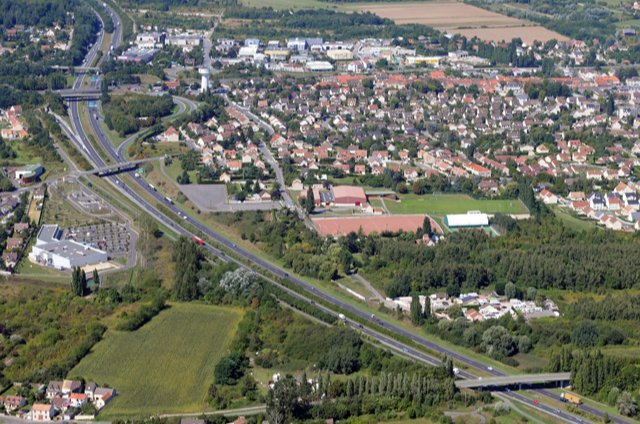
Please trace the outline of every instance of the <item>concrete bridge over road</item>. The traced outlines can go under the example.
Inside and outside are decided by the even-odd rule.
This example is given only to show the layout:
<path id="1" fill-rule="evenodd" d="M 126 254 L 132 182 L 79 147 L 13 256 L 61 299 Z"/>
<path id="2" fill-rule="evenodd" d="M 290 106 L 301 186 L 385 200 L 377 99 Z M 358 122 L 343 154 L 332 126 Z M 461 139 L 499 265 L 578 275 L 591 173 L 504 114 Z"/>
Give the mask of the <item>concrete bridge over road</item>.
<path id="1" fill-rule="evenodd" d="M 165 157 L 154 157 L 150 158 L 144 159 L 106 166 L 88 171 L 83 172 L 79 175 L 98 175 L 102 177 L 138 169 L 138 165 L 146 162 L 155 161 L 159 161 Z"/>
<path id="2" fill-rule="evenodd" d="M 455 385 L 460 388 L 479 388 L 492 386 L 515 385 L 538 383 L 548 383 L 550 382 L 563 383 L 570 380 L 570 372 L 564 373 L 547 373 L 539 374 L 517 375 L 512 375 L 501 377 L 491 377 L 472 380 L 459 380 L 455 382 Z"/>

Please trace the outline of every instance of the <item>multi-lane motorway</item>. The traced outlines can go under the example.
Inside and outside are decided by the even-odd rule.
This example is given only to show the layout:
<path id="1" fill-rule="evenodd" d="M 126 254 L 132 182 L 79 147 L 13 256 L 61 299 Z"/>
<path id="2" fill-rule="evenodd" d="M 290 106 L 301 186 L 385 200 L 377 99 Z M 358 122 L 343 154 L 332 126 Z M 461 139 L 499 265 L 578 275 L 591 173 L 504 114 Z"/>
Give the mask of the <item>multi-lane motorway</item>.
<path id="1" fill-rule="evenodd" d="M 105 178 L 139 206 L 179 234 L 193 235 L 163 214 L 154 206 L 141 197 L 137 191 L 143 190 L 149 196 L 198 230 L 236 255 L 244 258 L 266 270 L 278 277 L 288 280 L 319 298 L 338 307 L 347 312 L 409 339 L 417 344 L 447 355 L 455 360 L 493 376 L 505 376 L 510 374 L 496 369 L 489 369 L 484 363 L 452 350 L 387 321 L 382 321 L 366 312 L 329 294 L 294 276 L 240 246 L 235 244 L 184 212 L 181 208 L 167 201 L 164 196 L 148 185 L 145 181 L 135 177 L 131 170 L 131 181 L 137 184 L 136 191 L 130 187 L 118 176 L 110 176 Z M 74 135 L 68 126 L 61 122 L 63 129 L 78 146 L 95 167 L 101 167 L 106 165 L 89 141 L 80 121 L 77 103 L 73 102 L 70 108 L 70 113 L 73 125 L 78 137 Z M 438 365 L 440 361 L 421 352 L 406 346 L 387 336 L 381 334 L 369 328 L 353 323 L 349 323 L 355 328 L 387 345 L 399 350 L 403 350 L 406 354 L 429 364 Z M 103 130 L 98 120 L 91 115 L 91 124 L 101 146 L 115 163 L 126 162 L 121 149 L 115 150 Z M 570 414 L 547 405 L 532 403 L 531 399 L 514 392 L 506 392 L 506 395 L 569 422 L 579 422 L 578 418 Z M 558 401 L 558 395 L 550 390 L 534 388 L 536 394 L 553 399 Z M 602 417 L 602 412 L 595 408 L 587 405 L 580 405 L 581 409 L 598 417 Z M 224 260 L 232 260 L 223 253 L 206 243 L 204 247 Z M 629 420 L 612 416 L 613 421 L 619 424 L 634 424 Z M 461 370 L 459 377 L 469 379 L 477 379 L 475 375 Z M 96 44 L 86 59 L 91 62 L 95 56 Z M 78 77 L 73 88 L 79 88 L 83 77 Z M 336 316 L 336 312 L 318 305 L 321 309 Z M 309 301 L 297 293 L 287 290 L 296 297 Z M 114 35 L 114 43 L 119 40 Z M 100 84 L 97 79 L 93 84 Z"/>

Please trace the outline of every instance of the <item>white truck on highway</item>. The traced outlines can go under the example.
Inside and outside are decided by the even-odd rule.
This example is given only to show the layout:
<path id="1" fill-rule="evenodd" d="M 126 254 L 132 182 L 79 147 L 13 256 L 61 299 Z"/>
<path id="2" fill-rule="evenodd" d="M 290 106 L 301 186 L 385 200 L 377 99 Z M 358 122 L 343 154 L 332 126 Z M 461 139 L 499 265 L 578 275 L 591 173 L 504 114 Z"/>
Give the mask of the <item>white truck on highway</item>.
<path id="1" fill-rule="evenodd" d="M 345 321 L 346 319 L 345 315 L 343 314 L 339 314 L 339 316 L 338 316 L 340 320 Z"/>

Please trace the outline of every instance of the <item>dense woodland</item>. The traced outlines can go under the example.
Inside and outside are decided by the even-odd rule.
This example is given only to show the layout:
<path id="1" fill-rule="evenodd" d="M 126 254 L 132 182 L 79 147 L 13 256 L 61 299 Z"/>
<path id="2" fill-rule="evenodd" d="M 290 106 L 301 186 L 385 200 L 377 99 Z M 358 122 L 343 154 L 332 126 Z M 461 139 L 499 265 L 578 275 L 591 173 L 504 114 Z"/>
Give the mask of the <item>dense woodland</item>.
<path id="1" fill-rule="evenodd" d="M 121 136 L 131 134 L 136 132 L 142 127 L 149 127 L 160 121 L 160 118 L 170 115 L 174 105 L 172 96 L 165 94 L 165 95 L 152 97 L 140 95 L 134 96 L 113 96 L 107 104 L 103 103 L 103 107 L 105 118 L 105 123 L 109 129 L 117 132 Z"/>

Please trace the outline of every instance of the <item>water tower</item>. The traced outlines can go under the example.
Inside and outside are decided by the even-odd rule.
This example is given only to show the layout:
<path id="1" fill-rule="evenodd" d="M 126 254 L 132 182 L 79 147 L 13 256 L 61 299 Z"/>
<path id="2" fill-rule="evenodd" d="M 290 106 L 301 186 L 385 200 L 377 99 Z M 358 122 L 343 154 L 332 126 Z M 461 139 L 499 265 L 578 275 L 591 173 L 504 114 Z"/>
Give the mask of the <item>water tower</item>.
<path id="1" fill-rule="evenodd" d="M 206 68 L 200 68 L 199 71 L 202 77 L 201 86 L 201 92 L 205 92 L 209 86 L 209 80 L 210 70 Z"/>

